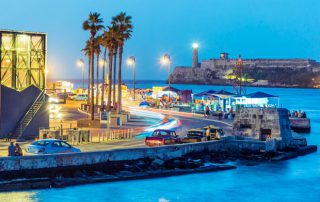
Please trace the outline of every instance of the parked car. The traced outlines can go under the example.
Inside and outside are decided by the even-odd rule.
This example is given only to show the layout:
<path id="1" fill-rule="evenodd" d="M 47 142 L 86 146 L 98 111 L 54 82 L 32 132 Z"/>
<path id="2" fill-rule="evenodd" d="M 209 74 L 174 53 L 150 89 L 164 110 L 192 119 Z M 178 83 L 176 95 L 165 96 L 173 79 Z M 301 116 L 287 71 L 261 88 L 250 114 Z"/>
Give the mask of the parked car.
<path id="1" fill-rule="evenodd" d="M 206 135 L 206 131 L 202 129 L 192 129 L 188 131 L 187 136 L 181 139 L 182 142 L 184 143 L 188 143 L 201 142 L 209 140 L 208 136 Z"/>
<path id="2" fill-rule="evenodd" d="M 206 135 L 210 137 L 210 138 L 207 139 L 211 140 L 217 140 L 221 138 L 221 136 L 225 135 L 224 134 L 223 130 L 220 128 L 214 126 L 214 125 L 211 125 L 207 126 L 203 128 L 206 132 Z"/>
<path id="3" fill-rule="evenodd" d="M 76 95 L 71 97 L 72 100 L 79 101 L 84 101 L 88 99 L 88 95 L 86 94 L 78 94 Z"/>
<path id="4" fill-rule="evenodd" d="M 145 142 L 146 145 L 152 147 L 152 146 L 156 146 L 169 145 L 179 143 L 181 142 L 179 137 L 180 136 L 176 135 L 176 132 L 171 130 L 166 130 L 158 129 L 154 131 L 150 137 L 146 137 Z"/>
<path id="5" fill-rule="evenodd" d="M 145 107 L 146 108 L 150 107 L 150 103 L 146 101 L 141 101 L 143 102 L 140 102 L 139 106 L 141 107 Z"/>
<path id="6" fill-rule="evenodd" d="M 32 142 L 30 145 L 29 144 L 26 148 L 26 152 L 32 154 L 48 154 L 67 153 L 74 153 L 81 152 L 81 150 L 72 146 L 66 142 L 61 140 L 53 139 L 43 139 Z"/>

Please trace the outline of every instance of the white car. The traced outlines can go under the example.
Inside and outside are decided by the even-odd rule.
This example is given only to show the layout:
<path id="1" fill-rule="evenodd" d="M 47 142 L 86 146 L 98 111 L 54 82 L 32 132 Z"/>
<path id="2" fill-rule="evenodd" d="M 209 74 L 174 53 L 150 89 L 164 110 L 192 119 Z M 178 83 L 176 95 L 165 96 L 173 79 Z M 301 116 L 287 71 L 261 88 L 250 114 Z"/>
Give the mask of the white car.
<path id="1" fill-rule="evenodd" d="M 67 153 L 74 153 L 81 152 L 81 150 L 72 146 L 66 142 L 61 140 L 53 139 L 41 139 L 43 140 L 38 140 L 33 142 L 25 148 L 27 153 L 36 154 L 48 154 Z"/>
<path id="2" fill-rule="evenodd" d="M 88 99 L 88 95 L 86 94 L 77 94 L 79 95 L 72 96 L 71 99 L 77 101 L 84 101 Z"/>

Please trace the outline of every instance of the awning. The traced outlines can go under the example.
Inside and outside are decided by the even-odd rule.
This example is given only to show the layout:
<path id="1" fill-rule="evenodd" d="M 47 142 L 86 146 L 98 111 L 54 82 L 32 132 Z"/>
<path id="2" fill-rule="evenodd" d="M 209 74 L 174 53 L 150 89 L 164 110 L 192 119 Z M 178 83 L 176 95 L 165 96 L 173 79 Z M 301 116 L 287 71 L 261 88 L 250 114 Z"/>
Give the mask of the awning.
<path id="1" fill-rule="evenodd" d="M 169 86 L 171 87 L 167 86 L 165 87 L 163 87 L 162 91 L 170 91 L 178 93 L 180 90 L 176 88 Z"/>
<path id="2" fill-rule="evenodd" d="M 259 91 L 254 93 L 248 94 L 244 97 L 251 98 L 276 98 L 279 96 L 276 96 L 269 94 Z"/>
<path id="3" fill-rule="evenodd" d="M 212 96 L 212 94 L 213 94 L 217 91 L 211 90 L 207 90 L 209 91 L 204 91 L 193 95 L 197 97 L 206 96 Z"/>

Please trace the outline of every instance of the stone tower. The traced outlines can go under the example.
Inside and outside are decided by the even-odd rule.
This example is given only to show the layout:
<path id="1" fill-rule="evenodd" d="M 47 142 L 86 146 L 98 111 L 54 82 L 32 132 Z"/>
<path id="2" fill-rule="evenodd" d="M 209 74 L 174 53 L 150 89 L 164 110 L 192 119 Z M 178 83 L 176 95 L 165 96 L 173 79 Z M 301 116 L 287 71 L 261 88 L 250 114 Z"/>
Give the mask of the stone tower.
<path id="1" fill-rule="evenodd" d="M 192 68 L 194 68 L 198 67 L 198 52 L 199 44 L 197 43 L 193 43 L 192 48 L 193 48 L 192 63 Z"/>

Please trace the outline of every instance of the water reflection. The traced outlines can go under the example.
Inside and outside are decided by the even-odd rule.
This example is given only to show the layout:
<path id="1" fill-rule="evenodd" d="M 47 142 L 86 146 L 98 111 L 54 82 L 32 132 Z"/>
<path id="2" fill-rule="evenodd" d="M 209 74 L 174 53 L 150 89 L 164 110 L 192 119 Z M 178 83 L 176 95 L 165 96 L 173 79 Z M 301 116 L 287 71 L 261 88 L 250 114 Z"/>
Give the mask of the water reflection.
<path id="1" fill-rule="evenodd" d="M 37 197 L 37 191 L 24 191 L 22 192 L 16 192 L 0 193 L 0 201 L 3 202 L 36 202 L 40 201 Z"/>

